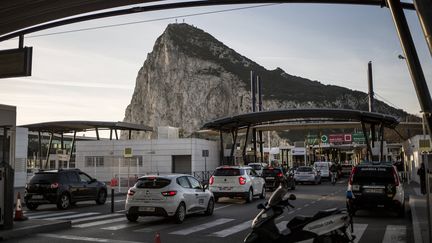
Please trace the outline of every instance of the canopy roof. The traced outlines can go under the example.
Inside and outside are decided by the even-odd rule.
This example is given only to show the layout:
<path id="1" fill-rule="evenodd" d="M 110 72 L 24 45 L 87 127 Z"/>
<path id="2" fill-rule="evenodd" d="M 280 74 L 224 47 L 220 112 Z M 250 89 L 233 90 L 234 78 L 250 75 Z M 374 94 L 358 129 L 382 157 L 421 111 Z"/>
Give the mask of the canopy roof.
<path id="1" fill-rule="evenodd" d="M 244 128 L 248 126 L 256 126 L 280 123 L 294 122 L 298 123 L 301 122 L 305 124 L 312 122 L 322 121 L 331 122 L 362 122 L 375 125 L 382 125 L 389 128 L 394 128 L 399 124 L 399 120 L 393 116 L 378 113 L 355 110 L 341 109 L 288 109 L 286 110 L 278 110 L 249 113 L 233 116 L 223 118 L 212 121 L 205 124 L 201 129 L 208 129 L 224 131 L 226 132 Z"/>
<path id="2" fill-rule="evenodd" d="M 151 127 L 145 125 L 128 123 L 122 122 L 114 122 L 92 121 L 56 121 L 54 122 L 50 122 L 31 124 L 21 126 L 29 129 L 29 131 L 47 132 L 54 133 L 70 133 L 75 131 L 78 132 L 82 132 L 90 130 L 101 129 L 123 130 L 140 131 L 154 131 Z"/>

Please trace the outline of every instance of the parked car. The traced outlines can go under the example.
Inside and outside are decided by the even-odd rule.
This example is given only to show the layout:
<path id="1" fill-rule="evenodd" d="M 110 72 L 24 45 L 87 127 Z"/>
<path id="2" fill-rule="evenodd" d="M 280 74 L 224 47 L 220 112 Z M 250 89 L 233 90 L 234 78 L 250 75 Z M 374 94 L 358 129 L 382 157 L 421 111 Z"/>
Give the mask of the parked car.
<path id="1" fill-rule="evenodd" d="M 341 164 L 342 177 L 343 176 L 349 176 L 352 170 L 353 166 L 350 164 Z"/>
<path id="2" fill-rule="evenodd" d="M 293 191 L 295 188 L 295 182 L 293 177 L 288 175 L 284 172 L 283 168 L 279 167 L 269 167 L 263 169 L 262 177 L 264 178 L 265 182 L 266 189 L 272 191 L 276 189 L 280 184 L 282 181 L 286 181 L 288 184 L 288 188 L 291 188 Z"/>
<path id="3" fill-rule="evenodd" d="M 194 177 L 183 174 L 172 174 L 168 175 L 160 175 L 144 176 L 139 178 L 134 186 L 128 190 L 125 207 L 126 211 L 126 217 L 129 221 L 134 222 L 141 216 L 159 216 L 172 217 L 178 223 L 182 223 L 187 215 L 195 213 L 203 213 L 206 215 L 212 215 L 213 213 L 215 200 L 213 194 Z"/>
<path id="4" fill-rule="evenodd" d="M 95 200 L 97 204 L 104 204 L 107 196 L 107 188 L 105 184 L 96 180 L 78 169 L 61 169 L 57 170 L 41 171 L 35 173 L 25 187 L 25 192 L 24 201 L 28 209 L 35 210 L 40 204 L 56 204 L 58 209 L 66 209 L 77 202 L 82 201 Z"/>
<path id="5" fill-rule="evenodd" d="M 313 166 L 319 171 L 322 178 L 330 179 L 330 168 L 332 164 L 332 162 L 323 162 L 317 161 L 319 162 L 314 162 Z"/>
<path id="6" fill-rule="evenodd" d="M 251 167 L 247 166 L 224 166 L 216 168 L 213 176 L 209 179 L 209 189 L 213 192 L 216 203 L 220 197 L 237 197 L 244 198 L 248 202 L 252 202 L 254 196 L 258 196 L 261 198 L 265 198 L 266 192 L 265 183 L 264 179 L 257 174 Z"/>
<path id="7" fill-rule="evenodd" d="M 347 191 L 347 195 L 350 202 L 351 208 L 354 212 L 359 209 L 366 209 L 378 207 L 396 211 L 400 216 L 404 216 L 405 212 L 405 202 L 403 185 L 402 185 L 396 168 L 390 163 L 373 162 L 371 163 L 363 163 L 354 167 L 350 176 Z"/>
<path id="8" fill-rule="evenodd" d="M 311 166 L 301 166 L 299 167 L 298 167 L 294 175 L 294 179 L 296 183 L 303 183 L 307 182 L 315 184 L 321 184 L 321 176 L 320 174 L 315 167 Z"/>
<path id="9" fill-rule="evenodd" d="M 247 165 L 254 169 L 257 173 L 257 174 L 261 176 L 264 168 L 266 168 L 268 165 L 265 163 L 250 163 Z"/>

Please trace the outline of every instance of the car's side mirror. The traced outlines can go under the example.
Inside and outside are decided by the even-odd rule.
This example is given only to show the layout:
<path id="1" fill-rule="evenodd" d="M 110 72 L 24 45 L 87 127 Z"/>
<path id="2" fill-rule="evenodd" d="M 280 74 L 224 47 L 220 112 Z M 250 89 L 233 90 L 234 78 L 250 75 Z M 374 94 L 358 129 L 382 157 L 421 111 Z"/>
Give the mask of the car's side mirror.
<path id="1" fill-rule="evenodd" d="M 206 190 L 210 187 L 209 186 L 208 184 L 204 184 L 202 187 L 204 192 Z"/>
<path id="2" fill-rule="evenodd" d="M 291 200 L 296 200 L 296 196 L 294 194 L 290 194 L 288 199 Z"/>

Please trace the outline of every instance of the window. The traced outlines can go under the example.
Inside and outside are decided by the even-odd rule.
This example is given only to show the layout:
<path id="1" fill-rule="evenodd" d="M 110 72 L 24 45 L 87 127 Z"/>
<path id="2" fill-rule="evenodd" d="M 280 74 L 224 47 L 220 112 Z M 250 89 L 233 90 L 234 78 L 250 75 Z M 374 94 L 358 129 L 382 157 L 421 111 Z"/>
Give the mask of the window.
<path id="1" fill-rule="evenodd" d="M 250 171 L 250 175 L 253 176 L 258 176 L 256 172 L 254 171 L 256 170 L 251 169 Z"/>
<path id="2" fill-rule="evenodd" d="M 141 156 L 134 156 L 130 158 L 124 158 L 122 162 L 122 166 L 125 167 L 136 167 L 137 165 L 137 160 L 138 162 L 138 166 L 141 167 L 143 166 L 143 157 Z"/>
<path id="3" fill-rule="evenodd" d="M 216 170 L 214 175 L 217 176 L 236 176 L 243 175 L 244 173 L 242 169 L 232 168 L 221 168 Z"/>
<path id="4" fill-rule="evenodd" d="M 96 167 L 104 167 L 104 157 L 102 156 L 86 156 L 85 159 L 85 166 L 88 167 L 94 167 L 96 162 Z"/>
<path id="5" fill-rule="evenodd" d="M 189 183 L 189 182 L 186 177 L 180 177 L 178 178 L 177 179 L 177 184 L 178 184 L 183 187 L 186 188 L 191 188 L 190 184 Z"/>
<path id="6" fill-rule="evenodd" d="M 80 181 L 83 183 L 90 183 L 91 179 L 89 176 L 83 173 L 79 173 Z"/>
<path id="7" fill-rule="evenodd" d="M 202 189 L 201 183 L 196 179 L 192 177 L 188 177 L 190 183 L 193 189 Z"/>
<path id="8" fill-rule="evenodd" d="M 153 177 L 143 177 L 145 178 L 141 178 L 137 181 L 136 186 L 138 188 L 148 188 L 159 189 L 168 186 L 171 182 L 171 180 L 165 178 Z"/>
<path id="9" fill-rule="evenodd" d="M 66 173 L 68 181 L 71 182 L 75 183 L 78 182 L 79 182 L 79 180 L 76 173 L 72 172 L 68 173 Z"/>

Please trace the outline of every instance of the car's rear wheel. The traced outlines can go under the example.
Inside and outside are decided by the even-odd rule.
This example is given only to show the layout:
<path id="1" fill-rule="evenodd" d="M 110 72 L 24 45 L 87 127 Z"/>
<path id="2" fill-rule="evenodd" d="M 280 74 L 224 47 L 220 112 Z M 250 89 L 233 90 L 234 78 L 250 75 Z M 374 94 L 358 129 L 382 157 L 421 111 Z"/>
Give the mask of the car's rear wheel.
<path id="1" fill-rule="evenodd" d="M 135 214 L 126 214 L 126 219 L 127 217 L 128 221 L 132 222 L 136 222 L 137 221 L 139 216 Z"/>
<path id="2" fill-rule="evenodd" d="M 107 194 L 105 190 L 100 190 L 98 194 L 96 199 L 96 203 L 99 205 L 105 204 L 107 198 Z"/>
<path id="3" fill-rule="evenodd" d="M 70 197 L 67 193 L 63 193 L 58 200 L 57 204 L 57 208 L 62 210 L 67 209 L 71 206 L 71 202 Z"/>
<path id="4" fill-rule="evenodd" d="M 39 205 L 35 203 L 26 203 L 26 207 L 30 210 L 36 210 L 37 209 Z"/>
<path id="5" fill-rule="evenodd" d="M 207 208 L 205 212 L 205 215 L 209 216 L 213 214 L 214 208 L 214 202 L 213 198 L 209 198 L 211 199 L 209 200 Z"/>
<path id="6" fill-rule="evenodd" d="M 262 191 L 260 195 L 260 199 L 264 199 L 266 196 L 266 190 L 265 186 L 263 186 Z"/>
<path id="7" fill-rule="evenodd" d="M 183 223 L 184 219 L 185 221 L 186 211 L 185 205 L 182 201 L 178 207 L 174 216 L 174 218 L 175 222 L 179 224 Z"/>
<path id="8" fill-rule="evenodd" d="M 253 190 L 254 189 L 250 188 L 246 198 L 246 202 L 249 203 L 253 201 Z"/>

